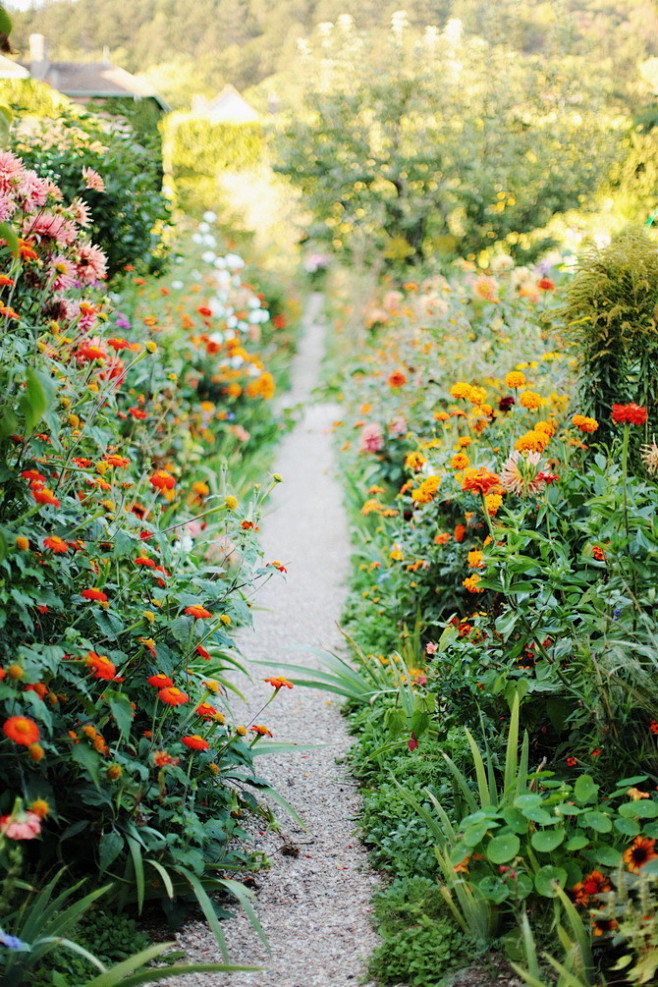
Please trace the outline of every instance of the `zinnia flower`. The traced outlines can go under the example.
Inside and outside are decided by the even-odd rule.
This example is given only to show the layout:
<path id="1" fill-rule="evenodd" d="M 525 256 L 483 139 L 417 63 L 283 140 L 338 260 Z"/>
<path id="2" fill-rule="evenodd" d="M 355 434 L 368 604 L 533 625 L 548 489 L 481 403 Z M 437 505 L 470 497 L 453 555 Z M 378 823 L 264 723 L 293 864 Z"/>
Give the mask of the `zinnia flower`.
<path id="1" fill-rule="evenodd" d="M 8 718 L 4 723 L 2 728 L 6 737 L 16 743 L 28 747 L 40 739 L 40 730 L 36 723 L 30 718 L 21 715 L 17 715 Z"/>
<path id="2" fill-rule="evenodd" d="M 210 746 L 209 742 L 199 735 L 197 734 L 182 736 L 182 743 L 192 749 L 201 751 L 208 750 Z"/>
<path id="3" fill-rule="evenodd" d="M 503 487 L 508 491 L 523 497 L 538 493 L 543 487 L 545 483 L 540 470 L 541 455 L 536 450 L 522 454 L 516 449 L 510 455 L 502 467 L 500 480 Z"/>
<path id="4" fill-rule="evenodd" d="M 646 423 L 648 415 L 646 407 L 633 403 L 627 404 L 612 404 L 612 418 L 613 422 L 641 425 Z"/>
<path id="5" fill-rule="evenodd" d="M 643 445 L 641 453 L 641 458 L 649 473 L 654 474 L 658 473 L 658 446 L 656 443 L 655 437 L 652 437 L 652 443 Z"/>
<path id="6" fill-rule="evenodd" d="M 383 429 L 379 423 L 373 422 L 364 424 L 361 432 L 360 443 L 360 450 L 366 452 L 379 452 L 384 446 L 384 440 Z"/>
<path id="7" fill-rule="evenodd" d="M 7 815 L 0 817 L 0 834 L 8 838 L 16 840 L 27 840 L 32 839 L 39 835 L 41 831 L 41 819 L 36 813 L 29 811 L 25 812 L 21 811 L 15 814 Z"/>

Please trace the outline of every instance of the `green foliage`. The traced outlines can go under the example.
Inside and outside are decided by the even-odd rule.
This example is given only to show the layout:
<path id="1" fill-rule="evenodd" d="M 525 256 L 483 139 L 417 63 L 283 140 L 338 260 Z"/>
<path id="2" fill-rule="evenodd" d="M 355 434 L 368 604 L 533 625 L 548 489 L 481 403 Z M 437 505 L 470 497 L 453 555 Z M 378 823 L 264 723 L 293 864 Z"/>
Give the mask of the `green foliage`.
<path id="1" fill-rule="evenodd" d="M 129 263 L 143 272 L 161 271 L 166 264 L 167 248 L 164 235 L 169 216 L 169 204 L 162 191 L 162 171 L 160 141 L 158 133 L 144 134 L 138 139 L 128 123 L 121 117 L 111 121 L 96 115 L 83 112 L 45 85 L 29 81 L 24 83 L 0 83 L 0 96 L 18 111 L 8 146 L 42 177 L 52 179 L 61 188 L 66 204 L 80 200 L 90 215 L 89 231 L 95 243 L 102 248 L 107 258 L 108 275 L 112 278 Z M 87 167 L 101 176 L 105 190 L 99 191 L 86 182 L 82 172 Z"/>
<path id="2" fill-rule="evenodd" d="M 504 47 L 462 34 L 460 22 L 450 21 L 443 32 L 429 31 L 420 39 L 406 29 L 404 15 L 395 15 L 391 33 L 376 46 L 346 18 L 320 32 L 315 44 L 305 48 L 301 74 L 305 99 L 301 113 L 292 114 L 279 142 L 275 167 L 298 185 L 313 216 L 312 236 L 325 238 L 334 250 L 372 264 L 379 253 L 393 266 L 422 261 L 437 254 L 471 256 L 501 240 L 513 253 L 521 235 L 544 225 L 552 215 L 591 200 L 614 154 L 594 91 L 587 95 L 593 112 L 564 112 L 573 89 L 582 87 L 583 73 L 578 61 L 562 57 L 555 71 Z"/>
<path id="3" fill-rule="evenodd" d="M 217 123 L 202 117 L 172 113 L 164 123 L 164 138 L 168 170 L 171 174 L 176 191 L 177 205 L 190 215 L 199 215 L 206 209 L 214 208 L 217 204 L 218 188 L 217 180 L 223 171 L 234 172 L 253 169 L 262 163 L 264 138 L 262 125 L 255 123 Z"/>
<path id="4" fill-rule="evenodd" d="M 382 984 L 406 983 L 413 987 L 439 987 L 450 970 L 461 964 L 465 945 L 464 938 L 451 921 L 444 902 L 435 883 L 424 877 L 407 877 L 393 882 L 385 891 L 377 893 L 375 900 L 375 917 L 378 923 L 378 931 L 384 940 L 372 955 L 369 966 L 370 975 Z"/>
<path id="5" fill-rule="evenodd" d="M 580 391 L 586 411 L 599 421 L 601 441 L 610 442 L 615 429 L 610 417 L 612 404 L 632 402 L 647 407 L 649 415 L 648 435 L 658 430 L 658 392 L 656 388 L 658 360 L 658 247 L 655 237 L 643 229 L 630 228 L 615 237 L 609 245 L 586 253 L 580 261 L 577 273 L 569 285 L 566 304 L 561 314 L 568 335 L 576 341 L 580 352 L 582 369 Z"/>

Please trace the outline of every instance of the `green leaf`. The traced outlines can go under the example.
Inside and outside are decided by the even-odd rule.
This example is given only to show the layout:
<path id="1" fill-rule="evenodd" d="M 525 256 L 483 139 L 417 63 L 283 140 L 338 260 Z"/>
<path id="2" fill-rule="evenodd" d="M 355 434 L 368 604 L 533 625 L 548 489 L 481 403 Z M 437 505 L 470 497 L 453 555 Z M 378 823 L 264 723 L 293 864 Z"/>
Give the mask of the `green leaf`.
<path id="1" fill-rule="evenodd" d="M 621 852 L 610 846 L 601 846 L 594 849 L 594 858 L 596 862 L 609 867 L 616 867 L 620 862 L 622 858 Z"/>
<path id="2" fill-rule="evenodd" d="M 565 845 L 565 849 L 570 852 L 579 850 L 587 846 L 590 840 L 583 832 L 577 832 L 573 835 L 572 835 Z"/>
<path id="3" fill-rule="evenodd" d="M 126 836 L 133 867 L 133 875 L 135 884 L 137 901 L 137 908 L 138 914 L 142 914 L 145 891 L 145 886 L 144 871 L 142 855 L 142 848 L 138 841 L 130 836 Z"/>
<path id="4" fill-rule="evenodd" d="M 498 878 L 491 876 L 483 878 L 476 886 L 485 899 L 493 902 L 499 904 L 506 900 L 510 894 L 510 890 L 506 883 Z"/>
<path id="5" fill-rule="evenodd" d="M 131 729 L 134 712 L 129 700 L 123 693 L 113 690 L 106 690 L 105 695 L 117 725 L 122 735 L 128 735 Z"/>
<path id="6" fill-rule="evenodd" d="M 618 811 L 620 816 L 630 818 L 640 818 L 644 819 L 655 818 L 658 816 L 658 803 L 650 800 L 639 800 L 626 803 L 619 806 Z"/>
<path id="7" fill-rule="evenodd" d="M 17 234 L 11 225 L 5 222 L 0 222 L 0 236 L 7 244 L 12 254 L 15 258 L 19 258 L 19 239 Z"/>
<path id="8" fill-rule="evenodd" d="M 99 842 L 99 867 L 101 875 L 107 870 L 122 850 L 124 845 L 124 838 L 117 831 L 111 831 L 102 835 Z"/>
<path id="9" fill-rule="evenodd" d="M 550 865 L 544 865 L 536 873 L 534 879 L 534 884 L 537 891 L 541 896 L 552 898 L 557 897 L 557 892 L 555 886 L 555 881 L 561 889 L 565 886 L 567 879 L 567 873 L 564 868 Z"/>
<path id="10" fill-rule="evenodd" d="M 26 388 L 20 400 L 19 404 L 25 420 L 25 429 L 27 434 L 31 434 L 55 400 L 55 387 L 52 380 L 44 374 L 27 367 L 26 374 Z"/>
<path id="11" fill-rule="evenodd" d="M 531 843 L 534 849 L 540 852 L 551 852 L 563 843 L 566 834 L 563 828 L 556 828 L 548 831 L 538 831 L 532 834 L 531 839 Z"/>
<path id="12" fill-rule="evenodd" d="M 542 806 L 543 799 L 540 794 L 532 793 L 518 795 L 514 800 L 512 804 L 524 814 L 526 809 L 536 809 Z"/>
<path id="13" fill-rule="evenodd" d="M 599 787 L 590 776 L 585 774 L 580 776 L 577 780 L 574 787 L 574 795 L 577 801 L 583 803 L 592 802 L 597 799 Z"/>
<path id="14" fill-rule="evenodd" d="M 514 833 L 505 833 L 491 839 L 487 846 L 486 853 L 489 860 L 495 864 L 503 864 L 514 858 L 518 854 L 520 847 L 520 838 Z"/>
<path id="15" fill-rule="evenodd" d="M 641 828 L 638 822 L 634 819 L 621 817 L 614 820 L 614 825 L 618 832 L 629 837 L 634 837 L 640 834 Z"/>
<path id="16" fill-rule="evenodd" d="M 4 6 L 0 5 L 0 33 L 8 36 L 11 32 L 12 28 L 12 22 Z"/>
<path id="17" fill-rule="evenodd" d="M 512 807 L 508 807 L 501 812 L 503 818 L 512 831 L 520 835 L 527 833 L 529 826 L 529 820 L 517 809 Z"/>
<path id="18" fill-rule="evenodd" d="M 579 820 L 580 825 L 584 825 L 600 833 L 607 833 L 612 831 L 612 821 L 608 815 L 597 810 L 593 810 L 583 814 Z"/>
<path id="19" fill-rule="evenodd" d="M 491 827 L 496 824 L 489 821 L 485 821 L 473 824 L 466 827 L 463 834 L 463 841 L 468 847 L 472 848 L 479 844 Z"/>
<path id="20" fill-rule="evenodd" d="M 100 773 L 101 761 L 97 752 L 81 741 L 73 746 L 71 750 L 71 759 L 87 771 L 96 788 L 100 789 Z"/>

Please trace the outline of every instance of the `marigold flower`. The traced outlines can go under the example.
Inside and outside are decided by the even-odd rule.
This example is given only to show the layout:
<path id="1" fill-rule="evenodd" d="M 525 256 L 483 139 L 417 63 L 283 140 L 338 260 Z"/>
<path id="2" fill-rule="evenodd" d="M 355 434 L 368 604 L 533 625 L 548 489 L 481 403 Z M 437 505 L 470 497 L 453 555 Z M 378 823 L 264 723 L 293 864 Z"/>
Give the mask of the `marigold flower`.
<path id="1" fill-rule="evenodd" d="M 177 687 L 173 686 L 169 686 L 161 689 L 158 693 L 158 698 L 167 705 L 174 706 L 185 704 L 189 701 L 189 696 Z"/>
<path id="2" fill-rule="evenodd" d="M 453 534 L 454 540 L 459 543 L 463 541 L 466 534 L 466 526 L 462 524 L 457 524 L 454 529 Z"/>
<path id="3" fill-rule="evenodd" d="M 412 492 L 411 496 L 414 503 L 431 503 L 437 492 L 441 482 L 441 477 L 435 474 L 428 477 Z"/>
<path id="4" fill-rule="evenodd" d="M 267 727 L 263 725 L 254 725 L 250 727 L 250 731 L 255 733 L 259 736 L 267 736 L 272 737 L 273 735 L 271 731 Z"/>
<path id="5" fill-rule="evenodd" d="M 631 845 L 623 854 L 623 860 L 629 870 L 633 873 L 640 873 L 642 867 L 651 860 L 656 859 L 658 855 L 655 851 L 655 846 L 656 840 L 641 836 L 637 836 L 633 841 Z"/>
<path id="6" fill-rule="evenodd" d="M 595 560 L 600 561 L 606 561 L 606 554 L 604 550 L 598 545 L 592 545 L 592 555 Z"/>
<path id="7" fill-rule="evenodd" d="M 516 440 L 514 449 L 518 452 L 523 452 L 527 451 L 540 453 L 544 451 L 549 443 L 550 437 L 546 435 L 545 431 L 536 428 L 525 433 Z"/>
<path id="8" fill-rule="evenodd" d="M 536 392 L 529 390 L 524 390 L 519 396 L 519 404 L 528 410 L 535 410 L 541 406 L 542 402 L 541 396 Z"/>
<path id="9" fill-rule="evenodd" d="M 434 544 L 439 545 L 443 545 L 447 543 L 452 537 L 450 533 L 446 532 L 440 532 L 435 536 L 433 540 Z"/>
<path id="10" fill-rule="evenodd" d="M 648 416 L 646 407 L 633 403 L 627 404 L 613 404 L 611 417 L 614 422 L 641 425 L 646 423 Z"/>
<path id="11" fill-rule="evenodd" d="M 284 687 L 291 689 L 293 688 L 293 684 L 284 677 L 280 676 L 278 677 L 272 677 L 263 679 L 265 682 L 271 684 L 273 688 L 277 691 Z"/>
<path id="12" fill-rule="evenodd" d="M 572 424 L 581 431 L 587 433 L 593 433 L 598 429 L 599 425 L 598 421 L 596 419 L 578 414 L 572 416 Z"/>
<path id="13" fill-rule="evenodd" d="M 463 477 L 462 486 L 462 491 L 470 491 L 484 495 L 500 484 L 500 478 L 497 474 L 490 471 L 483 467 L 466 469 Z"/>
<path id="14" fill-rule="evenodd" d="M 183 744 L 192 749 L 201 751 L 208 750 L 210 746 L 209 742 L 199 735 L 197 733 L 192 735 L 188 735 L 181 738 Z"/>
<path id="15" fill-rule="evenodd" d="M 466 578 L 462 581 L 462 585 L 466 588 L 468 592 L 475 593 L 480 593 L 484 591 L 478 586 L 480 578 L 477 574 Z"/>
<path id="16" fill-rule="evenodd" d="M 44 538 L 43 543 L 44 547 L 50 550 L 54 553 L 66 553 L 69 551 L 70 545 L 58 536 L 51 536 Z"/>
<path id="17" fill-rule="evenodd" d="M 192 605 L 185 608 L 184 613 L 193 617 L 196 619 L 206 619 L 212 617 L 212 613 L 204 607 L 199 605 Z"/>
<path id="18" fill-rule="evenodd" d="M 416 472 L 422 468 L 427 461 L 420 451 L 411 451 L 405 458 L 404 465 L 405 469 L 410 469 Z"/>
<path id="19" fill-rule="evenodd" d="M 495 517 L 503 502 L 503 499 L 501 495 L 496 493 L 491 493 L 484 496 L 485 507 L 490 517 Z"/>
<path id="20" fill-rule="evenodd" d="M 505 386 L 509 388 L 516 389 L 526 384 L 526 378 L 524 373 L 520 371 L 510 371 L 505 378 Z"/>
<path id="21" fill-rule="evenodd" d="M 479 550 L 472 550 L 468 552 L 467 560 L 469 567 L 474 568 L 480 568 L 484 566 L 483 557 L 483 552 Z"/>
<path id="22" fill-rule="evenodd" d="M 17 715 L 8 718 L 3 725 L 3 732 L 7 738 L 18 744 L 28 747 L 32 744 L 37 743 L 40 738 L 40 730 L 36 723 L 30 718 L 21 715 Z"/>
<path id="23" fill-rule="evenodd" d="M 464 453 L 459 452 L 453 455 L 451 461 L 451 467 L 456 470 L 460 470 L 464 469 L 470 465 L 470 460 L 468 456 Z"/>

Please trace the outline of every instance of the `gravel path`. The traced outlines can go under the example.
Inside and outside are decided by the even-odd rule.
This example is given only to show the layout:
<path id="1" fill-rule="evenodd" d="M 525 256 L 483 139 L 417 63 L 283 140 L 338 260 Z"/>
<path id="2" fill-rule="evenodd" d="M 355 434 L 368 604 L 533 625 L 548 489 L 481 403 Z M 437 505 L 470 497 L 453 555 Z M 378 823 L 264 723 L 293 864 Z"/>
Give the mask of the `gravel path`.
<path id="1" fill-rule="evenodd" d="M 304 818 L 306 830 L 276 810 L 282 827 L 280 833 L 257 833 L 256 844 L 272 861 L 271 868 L 256 875 L 258 914 L 270 944 L 270 956 L 243 915 L 223 923 L 232 963 L 265 966 L 265 972 L 195 975 L 168 982 L 207 987 L 350 987 L 364 981 L 365 959 L 378 942 L 370 923 L 370 900 L 377 881 L 354 829 L 359 796 L 341 761 L 350 743 L 337 703 L 328 694 L 305 688 L 283 689 L 263 714 L 257 713 L 272 691 L 261 679 L 277 670 L 253 668 L 253 683 L 239 683 L 247 699 L 247 710 L 232 702 L 239 722 L 265 723 L 278 741 L 324 745 L 315 750 L 263 756 L 256 767 Z M 288 569 L 287 577 L 272 579 L 257 596 L 253 630 L 240 631 L 239 645 L 246 659 L 271 659 L 314 667 L 317 659 L 310 649 L 334 650 L 341 645 L 336 623 L 340 618 L 348 578 L 349 540 L 339 487 L 333 475 L 330 424 L 338 415 L 337 407 L 312 401 L 324 345 L 321 295 L 312 295 L 306 310 L 305 330 L 294 365 L 292 392 L 285 396 L 287 406 L 302 405 L 301 421 L 281 444 L 275 468 L 285 480 L 275 488 L 261 532 L 266 560 L 280 560 Z M 202 923 L 188 924 L 178 938 L 191 960 L 211 963 L 219 959 L 212 935 Z"/>

